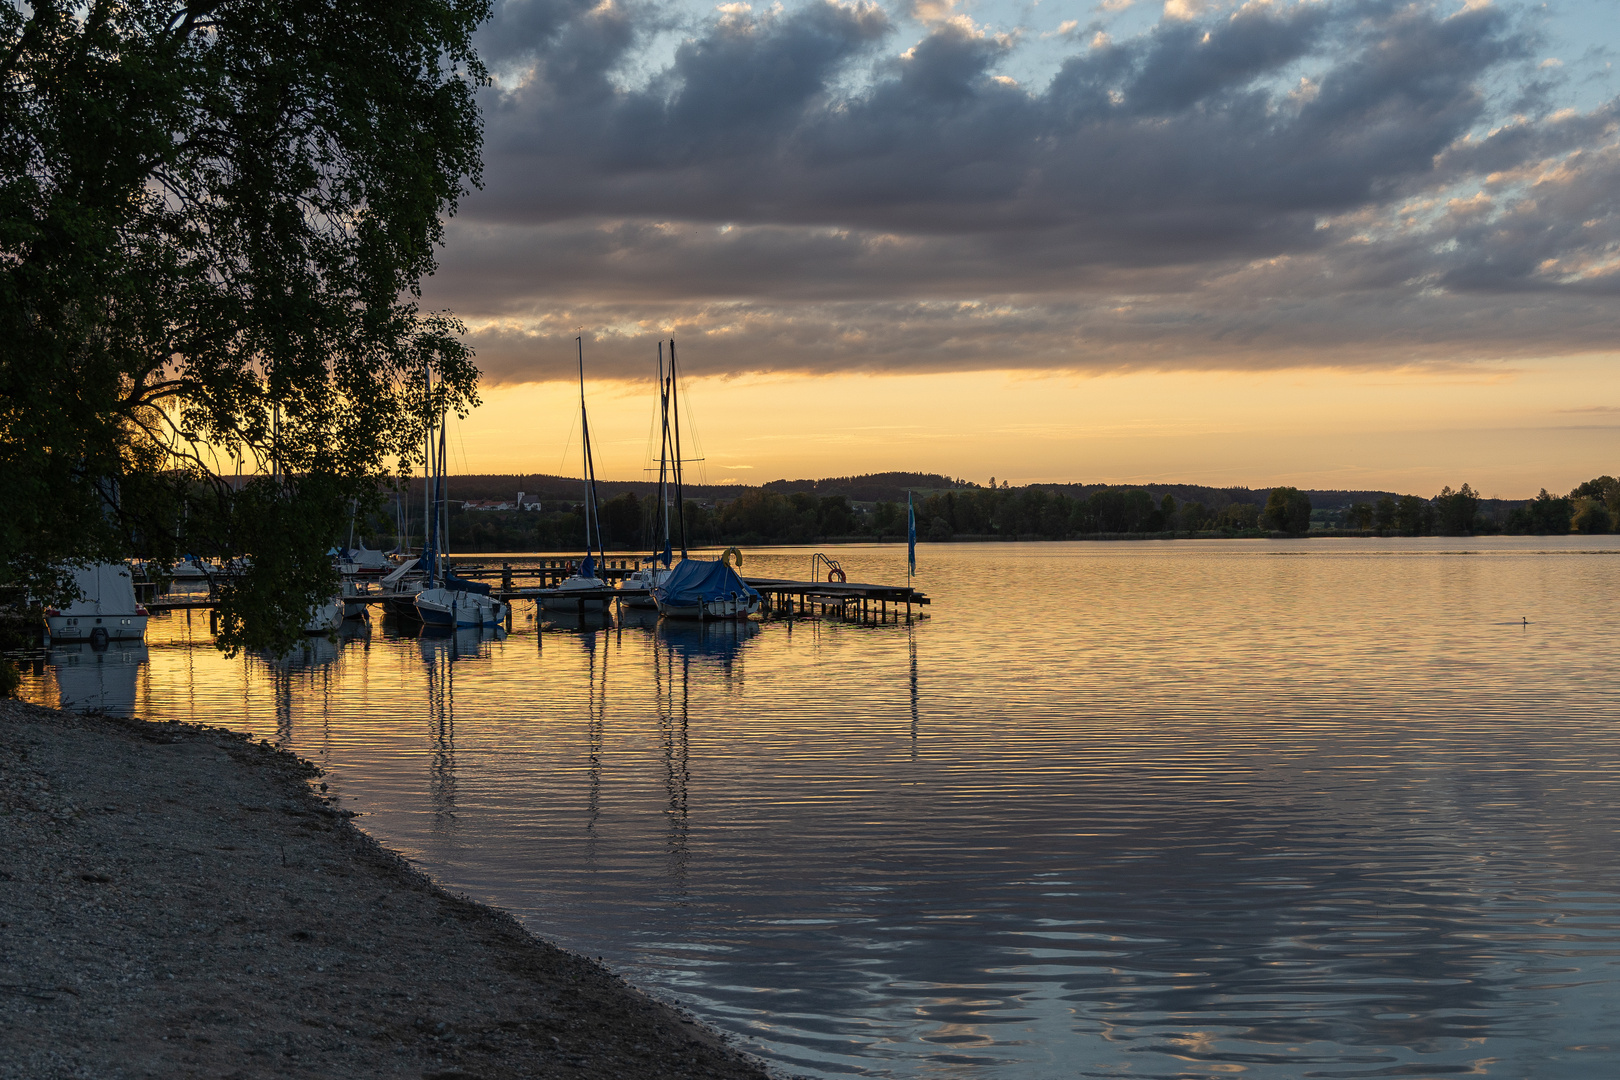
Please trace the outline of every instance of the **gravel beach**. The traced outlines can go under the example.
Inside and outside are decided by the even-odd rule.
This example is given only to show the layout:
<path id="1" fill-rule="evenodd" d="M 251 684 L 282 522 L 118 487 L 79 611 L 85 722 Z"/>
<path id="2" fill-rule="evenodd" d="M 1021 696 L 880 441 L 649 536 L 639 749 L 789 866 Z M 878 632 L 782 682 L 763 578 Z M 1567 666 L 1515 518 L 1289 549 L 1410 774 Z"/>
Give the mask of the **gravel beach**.
<path id="1" fill-rule="evenodd" d="M 228 731 L 61 712 L 0 700 L 0 1078 L 271 1077 L 353 1078 L 680 1077 L 765 1078 L 764 1068 L 676 1010 L 645 996 L 595 963 L 537 940 L 506 914 L 447 893 L 370 839 L 310 790 L 311 765 Z"/>

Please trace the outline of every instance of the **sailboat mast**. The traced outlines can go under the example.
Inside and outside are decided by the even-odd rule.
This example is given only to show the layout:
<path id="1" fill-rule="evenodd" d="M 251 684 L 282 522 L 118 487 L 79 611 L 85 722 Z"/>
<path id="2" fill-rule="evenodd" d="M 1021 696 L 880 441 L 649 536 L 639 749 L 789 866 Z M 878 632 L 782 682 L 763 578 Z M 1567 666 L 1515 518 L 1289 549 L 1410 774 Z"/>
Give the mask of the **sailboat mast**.
<path id="1" fill-rule="evenodd" d="M 658 381 L 660 393 L 660 422 L 661 426 L 659 496 L 659 522 L 662 544 L 654 554 L 656 558 L 669 548 L 670 528 L 668 471 L 669 445 L 669 425 L 668 414 L 669 396 L 664 367 L 663 341 L 658 342 Z"/>
<path id="2" fill-rule="evenodd" d="M 433 427 L 431 407 L 432 388 L 431 368 L 424 363 L 425 406 L 424 457 L 424 526 L 422 560 L 428 564 L 422 568 L 427 571 L 431 580 L 433 559 L 432 554 L 434 540 L 433 517 L 434 502 L 432 488 L 433 464 Z"/>
<path id="3" fill-rule="evenodd" d="M 440 528 L 436 549 L 440 554 L 440 561 L 448 554 L 448 509 L 446 463 L 447 461 L 445 416 L 441 412 L 439 427 L 439 445 L 437 459 L 436 489 L 438 508 L 438 519 Z"/>
<path id="4" fill-rule="evenodd" d="M 584 392 L 582 335 L 576 338 L 579 364 L 579 378 L 581 401 L 581 422 L 584 452 L 584 466 L 586 493 L 586 544 L 587 556 L 593 551 L 591 541 L 593 522 L 595 527 L 596 550 L 600 552 L 605 570 L 605 548 L 602 537 L 597 500 L 593 461 Z"/>
<path id="5" fill-rule="evenodd" d="M 669 393 L 669 410 L 673 426 L 674 473 L 676 510 L 678 517 L 682 557 L 684 561 L 688 556 L 682 477 L 682 465 L 677 387 L 677 371 L 675 342 L 670 338 Z"/>

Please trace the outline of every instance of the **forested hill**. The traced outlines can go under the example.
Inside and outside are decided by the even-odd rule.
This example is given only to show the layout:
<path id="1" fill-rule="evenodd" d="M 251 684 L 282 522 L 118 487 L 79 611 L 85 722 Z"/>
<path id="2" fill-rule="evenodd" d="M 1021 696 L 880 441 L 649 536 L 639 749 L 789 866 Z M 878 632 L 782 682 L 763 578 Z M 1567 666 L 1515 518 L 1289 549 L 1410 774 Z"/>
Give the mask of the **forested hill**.
<path id="1" fill-rule="evenodd" d="M 446 482 L 452 502 L 473 501 L 512 501 L 521 490 L 526 502 L 559 502 L 580 500 L 584 491 L 583 481 L 577 477 L 563 477 L 546 474 L 471 474 L 449 476 Z M 598 496 L 603 502 L 628 493 L 643 497 L 654 494 L 658 488 L 656 478 L 646 481 L 597 481 Z M 733 499 L 753 488 L 737 484 L 719 484 L 697 485 L 688 483 L 682 488 L 685 498 L 709 501 Z M 415 477 L 411 484 L 411 499 L 420 503 L 423 490 L 422 477 Z"/>
<path id="2" fill-rule="evenodd" d="M 924 494 L 967 487 L 967 482 L 936 474 L 904 472 L 888 472 L 817 480 L 774 480 L 761 485 L 763 490 L 781 494 L 804 492 L 820 497 L 842 496 L 852 502 L 905 501 L 908 492 Z"/>
<path id="3" fill-rule="evenodd" d="M 1225 487 L 1171 483 L 1125 484 L 1038 484 L 1029 487 L 1078 499 L 1085 499 L 1098 492 L 1113 490 L 1144 490 L 1158 501 L 1168 494 L 1179 503 L 1198 502 L 1214 510 L 1236 503 L 1243 504 L 1264 505 L 1271 488 Z M 1399 500 L 1401 493 L 1384 491 L 1303 489 L 1315 509 L 1341 509 L 1359 502 L 1375 504 L 1384 496 Z"/>
<path id="4" fill-rule="evenodd" d="M 987 486 L 938 474 L 916 472 L 887 472 L 820 479 L 779 479 L 760 484 L 685 484 L 684 496 L 705 502 L 728 502 L 756 489 L 782 495 L 805 493 L 821 498 L 841 496 L 851 503 L 905 502 L 908 491 L 916 498 L 951 490 L 983 490 Z M 449 476 L 448 485 L 452 501 L 510 501 L 523 491 L 526 501 L 578 501 L 583 491 L 581 478 L 546 474 L 483 474 Z M 1147 491 L 1157 502 L 1169 494 L 1177 503 L 1198 502 L 1215 511 L 1230 504 L 1264 505 L 1271 488 L 1221 487 L 1180 483 L 1114 484 L 1035 484 L 1017 486 L 1082 500 L 1102 491 Z M 1381 498 L 1401 499 L 1399 492 L 1306 489 L 1314 509 L 1343 509 L 1359 502 L 1375 505 Z M 631 492 L 643 498 L 656 492 L 656 479 L 641 481 L 598 480 L 598 496 L 605 501 Z M 422 481 L 418 476 L 411 485 L 413 501 L 421 499 Z"/>

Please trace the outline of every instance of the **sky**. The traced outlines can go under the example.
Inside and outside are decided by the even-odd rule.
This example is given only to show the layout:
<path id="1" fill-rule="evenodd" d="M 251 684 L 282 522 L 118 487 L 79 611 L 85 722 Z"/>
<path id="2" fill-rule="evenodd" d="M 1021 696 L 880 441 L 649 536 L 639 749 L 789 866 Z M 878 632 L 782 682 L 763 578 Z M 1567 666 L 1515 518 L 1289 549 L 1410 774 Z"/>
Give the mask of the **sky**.
<path id="1" fill-rule="evenodd" d="M 648 463 L 658 339 L 676 338 L 707 483 L 920 469 L 985 482 L 1182 482 L 1437 492 L 1444 483 L 1512 499 L 1620 470 L 1620 439 L 1620 2 L 1101 0 L 912 0 L 702 4 L 678 0 L 506 0 L 478 36 L 493 82 L 482 93 L 486 132 L 482 186 L 461 200 L 422 305 L 458 314 L 483 370 L 483 405 L 454 429 L 458 471 L 567 472 L 580 468 L 575 334 L 582 335 L 598 476 L 634 479 Z"/>

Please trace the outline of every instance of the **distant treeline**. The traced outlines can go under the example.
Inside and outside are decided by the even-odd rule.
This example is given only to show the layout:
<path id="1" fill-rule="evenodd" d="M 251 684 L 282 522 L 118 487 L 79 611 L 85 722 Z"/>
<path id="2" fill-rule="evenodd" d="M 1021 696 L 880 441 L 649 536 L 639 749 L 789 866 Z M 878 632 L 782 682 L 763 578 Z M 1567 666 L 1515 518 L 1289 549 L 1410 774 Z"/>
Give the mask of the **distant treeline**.
<path id="1" fill-rule="evenodd" d="M 1529 501 L 1484 500 L 1467 483 L 1429 498 L 1384 492 L 1303 491 L 1289 487 L 1262 490 L 1172 485 L 1128 487 L 1070 485 L 984 486 L 931 474 L 879 474 L 826 481 L 775 481 L 757 488 L 706 488 L 684 505 L 688 546 L 767 544 L 904 538 L 906 527 L 905 489 L 895 484 L 912 484 L 919 539 L 938 542 L 961 538 L 1065 539 L 1110 536 L 1219 537 L 1356 533 L 1386 536 L 1597 533 L 1612 531 L 1620 519 L 1620 480 L 1602 475 L 1559 497 L 1544 491 Z M 583 503 L 576 497 L 536 499 L 524 489 L 529 510 L 471 510 L 453 502 L 449 515 L 452 551 L 572 551 L 584 545 Z M 619 492 L 601 504 L 603 532 L 610 550 L 652 550 L 656 545 L 657 490 L 652 485 L 616 484 Z M 369 534 L 374 545 L 393 546 L 393 524 L 374 519 Z M 900 497 L 855 499 L 846 492 Z M 420 543 L 420 522 L 416 522 L 412 543 Z M 786 490 L 798 483 L 811 490 Z"/>

